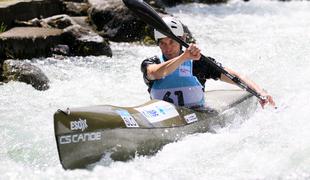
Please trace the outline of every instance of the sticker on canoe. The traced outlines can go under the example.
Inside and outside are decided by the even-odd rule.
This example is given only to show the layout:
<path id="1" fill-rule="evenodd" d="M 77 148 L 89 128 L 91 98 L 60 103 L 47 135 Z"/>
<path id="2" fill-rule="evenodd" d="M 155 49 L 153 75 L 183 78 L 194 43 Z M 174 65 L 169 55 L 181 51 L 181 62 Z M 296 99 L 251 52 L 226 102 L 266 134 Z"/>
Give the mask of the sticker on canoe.
<path id="1" fill-rule="evenodd" d="M 138 123 L 135 120 L 129 113 L 127 110 L 116 110 L 116 112 L 120 115 L 124 122 L 127 128 L 128 127 L 139 127 Z"/>
<path id="2" fill-rule="evenodd" d="M 87 121 L 88 120 L 79 118 L 78 120 L 74 121 L 70 121 L 70 129 L 74 131 L 74 130 L 78 130 L 85 131 L 83 130 L 87 129 L 88 125 L 87 126 Z"/>
<path id="3" fill-rule="evenodd" d="M 136 108 L 135 109 L 141 113 L 150 123 L 154 123 L 158 122 L 171 118 L 179 116 L 179 113 L 178 113 L 173 105 L 164 101 L 160 101 L 142 107 Z"/>
<path id="4" fill-rule="evenodd" d="M 198 121 L 198 119 L 195 113 L 191 113 L 193 114 L 189 114 L 185 116 L 184 117 L 185 120 L 188 124 Z"/>

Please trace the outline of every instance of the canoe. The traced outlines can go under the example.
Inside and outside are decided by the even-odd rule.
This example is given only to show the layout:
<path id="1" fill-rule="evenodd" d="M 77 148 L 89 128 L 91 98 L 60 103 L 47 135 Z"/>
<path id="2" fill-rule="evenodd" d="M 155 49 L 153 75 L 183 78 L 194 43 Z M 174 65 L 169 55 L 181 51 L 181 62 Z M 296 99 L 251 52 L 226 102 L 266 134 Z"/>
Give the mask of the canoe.
<path id="1" fill-rule="evenodd" d="M 65 110 L 57 110 L 54 115 L 54 128 L 59 157 L 61 163 L 64 169 L 84 168 L 106 156 L 116 161 L 125 161 L 135 157 L 137 155 L 152 155 L 162 148 L 165 144 L 176 141 L 189 134 L 208 132 L 215 132 L 214 128 L 223 127 L 230 123 L 237 116 L 244 118 L 248 117 L 256 109 L 257 101 L 253 96 L 245 91 L 239 90 L 216 90 L 206 92 L 207 108 L 198 110 L 194 110 L 183 107 L 176 107 L 168 102 L 157 100 L 151 100 L 144 104 L 133 107 L 121 107 L 109 105 L 99 105 L 87 107 L 75 108 L 68 108 Z"/>

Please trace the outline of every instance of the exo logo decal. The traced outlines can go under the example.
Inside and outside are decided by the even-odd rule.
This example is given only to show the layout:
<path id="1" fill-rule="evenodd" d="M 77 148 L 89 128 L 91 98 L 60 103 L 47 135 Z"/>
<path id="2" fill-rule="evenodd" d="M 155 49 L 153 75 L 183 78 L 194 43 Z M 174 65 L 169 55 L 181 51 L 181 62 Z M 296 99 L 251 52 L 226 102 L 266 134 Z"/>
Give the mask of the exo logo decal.
<path id="1" fill-rule="evenodd" d="M 70 124 L 70 129 L 73 130 L 79 130 L 83 131 L 88 127 L 86 119 L 83 119 L 79 118 L 78 121 L 71 121 Z"/>

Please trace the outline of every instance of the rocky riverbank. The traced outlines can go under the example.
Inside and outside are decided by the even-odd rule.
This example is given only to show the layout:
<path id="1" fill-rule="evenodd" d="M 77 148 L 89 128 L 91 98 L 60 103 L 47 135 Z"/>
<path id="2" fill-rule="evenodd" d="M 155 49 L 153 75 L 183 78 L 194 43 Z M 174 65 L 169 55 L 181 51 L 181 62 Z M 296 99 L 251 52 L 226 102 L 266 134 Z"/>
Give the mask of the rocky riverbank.
<path id="1" fill-rule="evenodd" d="M 0 1 L 0 81 L 5 82 L 12 80 L 22 81 L 30 84 L 38 90 L 44 90 L 48 89 L 48 78 L 37 68 L 32 66 L 26 62 L 19 62 L 24 59 L 29 59 L 37 57 L 64 56 L 79 56 L 98 55 L 113 56 L 113 51 L 109 45 L 109 41 L 120 42 L 128 42 L 139 41 L 145 44 L 154 44 L 152 29 L 132 14 L 124 5 L 121 0 L 74 0 L 70 1 L 62 0 L 38 0 L 34 1 L 12 0 Z M 174 6 L 178 4 L 192 2 L 195 0 L 146 0 L 146 2 L 152 6 L 162 15 L 168 15 L 165 11 L 166 7 Z M 209 3 L 224 3 L 228 0 L 200 0 L 194 2 Z M 189 31 L 185 26 L 189 35 L 188 39 L 194 41 Z"/>

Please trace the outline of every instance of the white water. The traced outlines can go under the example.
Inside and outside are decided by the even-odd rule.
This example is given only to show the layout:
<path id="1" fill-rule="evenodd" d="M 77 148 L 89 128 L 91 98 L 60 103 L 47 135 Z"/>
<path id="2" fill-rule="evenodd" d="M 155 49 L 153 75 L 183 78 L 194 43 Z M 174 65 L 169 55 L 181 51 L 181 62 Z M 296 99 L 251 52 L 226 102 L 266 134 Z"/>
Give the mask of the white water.
<path id="1" fill-rule="evenodd" d="M 11 82 L 0 87 L 0 179 L 177 179 L 310 179 L 310 121 L 309 117 L 310 63 L 310 2 L 302 1 L 284 2 L 257 0 L 253 0 L 247 3 L 240 1 L 231 1 L 228 5 L 212 6 L 193 4 L 174 8 L 168 10 L 182 19 L 192 31 L 204 53 L 215 58 L 224 65 L 246 75 L 266 89 L 273 95 L 279 107 L 277 111 L 268 108 L 264 110 L 259 108 L 251 118 L 240 124 L 240 120 L 228 127 L 218 130 L 217 134 L 204 133 L 188 136 L 181 141 L 164 146 L 163 150 L 151 157 L 138 157 L 129 162 L 111 162 L 107 165 L 100 163 L 91 170 L 82 170 L 64 171 L 59 162 L 53 131 L 53 113 L 60 108 L 105 104 L 132 106 L 148 101 L 148 96 L 139 67 L 141 61 L 145 58 L 159 53 L 158 48 L 129 44 L 112 44 L 113 58 L 102 57 L 68 58 L 61 61 L 50 58 L 42 60 L 30 60 L 45 72 L 50 80 L 50 89 L 42 92 L 34 90 L 31 86 L 17 82 Z M 211 82 L 206 89 L 216 89 L 225 86 L 220 82 Z"/>

